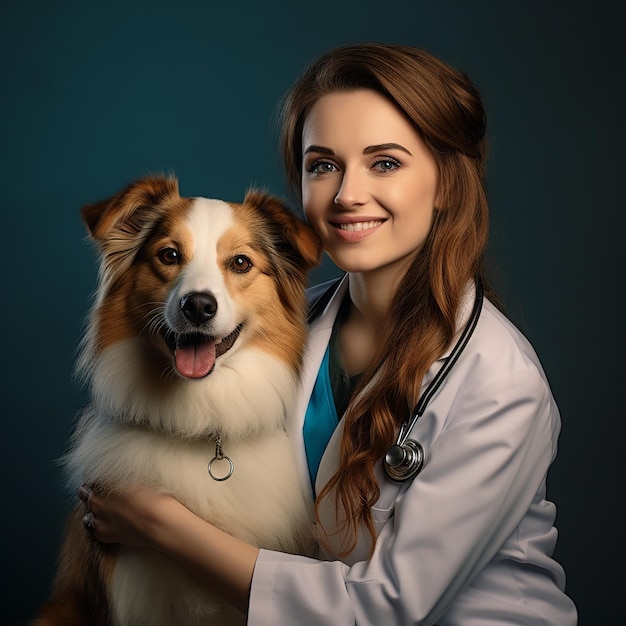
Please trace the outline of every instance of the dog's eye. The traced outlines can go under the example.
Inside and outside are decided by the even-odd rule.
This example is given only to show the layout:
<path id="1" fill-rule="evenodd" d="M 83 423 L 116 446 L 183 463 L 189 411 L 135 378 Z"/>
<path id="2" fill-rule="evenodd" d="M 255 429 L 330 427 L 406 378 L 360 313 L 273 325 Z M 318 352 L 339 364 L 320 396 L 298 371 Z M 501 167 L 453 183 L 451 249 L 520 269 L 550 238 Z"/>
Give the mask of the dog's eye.
<path id="1" fill-rule="evenodd" d="M 241 273 L 246 273 L 251 269 L 253 265 L 251 261 L 247 256 L 243 255 L 237 255 L 231 260 L 230 267 L 235 271 Z"/>
<path id="2" fill-rule="evenodd" d="M 158 258 L 163 264 L 168 265 L 173 265 L 180 264 L 181 260 L 181 256 L 178 250 L 174 248 L 169 247 L 163 249 L 158 252 Z"/>

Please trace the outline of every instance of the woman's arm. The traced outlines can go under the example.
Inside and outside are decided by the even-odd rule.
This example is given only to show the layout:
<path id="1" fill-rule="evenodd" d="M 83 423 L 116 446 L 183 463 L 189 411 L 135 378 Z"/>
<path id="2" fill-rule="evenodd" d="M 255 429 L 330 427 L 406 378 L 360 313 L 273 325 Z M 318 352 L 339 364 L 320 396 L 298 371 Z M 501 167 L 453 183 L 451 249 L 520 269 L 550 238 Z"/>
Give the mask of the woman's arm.
<path id="1" fill-rule="evenodd" d="M 200 583 L 215 591 L 243 613 L 247 613 L 252 575 L 259 550 L 255 547 L 235 538 L 200 518 L 173 498 L 145 487 L 141 487 L 128 493 L 104 495 L 82 488 L 79 497 L 85 501 L 91 513 L 91 528 L 96 540 L 105 543 L 116 543 L 137 547 L 148 547 L 167 553 L 193 572 Z"/>
<path id="2" fill-rule="evenodd" d="M 334 624 L 367 626 L 417 624 L 426 626 L 437 623 L 483 571 L 519 524 L 540 488 L 553 455 L 558 421 L 547 386 L 536 370 L 503 372 L 478 385 L 464 385 L 464 394 L 458 394 L 459 386 L 451 385 L 444 390 L 459 403 L 441 433 L 429 446 L 429 459 L 421 474 L 411 483 L 399 489 L 392 515 L 383 524 L 372 558 L 349 565 L 336 561 L 323 562 L 261 550 L 254 572 L 248 621 L 251 626 L 300 624 L 323 626 L 331 615 Z M 511 549 L 530 550 L 528 565 L 514 573 L 523 577 L 517 584 L 511 572 L 478 600 L 474 597 L 458 610 L 486 615 L 505 606 L 513 613 L 500 623 L 538 623 L 537 602 L 529 608 L 518 602 L 520 590 L 529 583 L 528 600 L 538 593 L 547 599 L 545 624 L 571 624 L 571 614 L 565 615 L 558 568 L 544 555 L 536 553 L 553 542 L 554 535 L 549 518 L 553 509 L 546 503 L 530 517 L 529 525 L 538 525 L 520 545 L 514 540 Z"/>

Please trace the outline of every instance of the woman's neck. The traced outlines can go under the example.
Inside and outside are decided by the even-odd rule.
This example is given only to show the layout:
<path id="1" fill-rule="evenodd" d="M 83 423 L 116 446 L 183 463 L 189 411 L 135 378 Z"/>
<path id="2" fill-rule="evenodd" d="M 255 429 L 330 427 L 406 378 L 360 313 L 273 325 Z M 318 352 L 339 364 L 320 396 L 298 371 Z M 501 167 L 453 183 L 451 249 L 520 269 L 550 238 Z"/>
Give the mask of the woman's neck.
<path id="1" fill-rule="evenodd" d="M 385 277 L 379 277 L 371 274 L 357 273 L 352 273 L 348 275 L 349 287 L 349 294 L 352 306 L 351 315 L 353 315 L 369 326 L 376 327 L 384 321 L 388 312 L 392 296 L 393 286 Z"/>
<path id="2" fill-rule="evenodd" d="M 347 374 L 351 376 L 362 373 L 375 359 L 381 336 L 381 331 L 384 327 L 393 294 L 394 284 L 387 276 L 359 273 L 352 273 L 348 275 L 349 287 L 350 306 L 347 314 L 341 325 L 339 336 L 339 347 L 342 363 Z"/>

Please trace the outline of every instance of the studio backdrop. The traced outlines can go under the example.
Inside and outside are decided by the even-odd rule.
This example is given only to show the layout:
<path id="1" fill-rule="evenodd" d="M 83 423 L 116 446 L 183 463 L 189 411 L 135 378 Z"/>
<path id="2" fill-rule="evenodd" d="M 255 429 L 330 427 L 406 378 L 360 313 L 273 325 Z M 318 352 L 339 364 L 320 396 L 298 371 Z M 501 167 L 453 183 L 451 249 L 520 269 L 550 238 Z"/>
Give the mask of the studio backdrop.
<path id="1" fill-rule="evenodd" d="M 563 416 L 559 455 L 549 477 L 549 498 L 557 503 L 558 557 L 567 571 L 567 590 L 578 606 L 582 625 L 617 623 L 621 615 L 624 512 L 618 504 L 623 491 L 624 389 L 623 255 L 624 247 L 624 16 L 621 2 L 511 2 L 428 0 L 309 2 L 117 1 L 35 1 L 6 4 L 0 11 L 0 154 L 3 261 L 2 283 L 3 409 L 0 462 L 4 624 L 24 624 L 48 593 L 64 520 L 76 497 L 64 489 L 58 462 L 86 393 L 71 374 L 96 279 L 95 255 L 79 217 L 80 206 L 107 197 L 137 177 L 158 171 L 177 175 L 182 193 L 239 201 L 253 185 L 287 198 L 277 140 L 277 109 L 282 96 L 310 60 L 332 46 L 361 41 L 395 42 L 423 47 L 470 75 L 482 92 L 487 110 L 490 148 L 488 187 L 492 218 L 490 249 L 498 285 L 510 316 L 533 343 L 545 367 Z M 310 276 L 312 284 L 337 273 L 328 260 Z"/>

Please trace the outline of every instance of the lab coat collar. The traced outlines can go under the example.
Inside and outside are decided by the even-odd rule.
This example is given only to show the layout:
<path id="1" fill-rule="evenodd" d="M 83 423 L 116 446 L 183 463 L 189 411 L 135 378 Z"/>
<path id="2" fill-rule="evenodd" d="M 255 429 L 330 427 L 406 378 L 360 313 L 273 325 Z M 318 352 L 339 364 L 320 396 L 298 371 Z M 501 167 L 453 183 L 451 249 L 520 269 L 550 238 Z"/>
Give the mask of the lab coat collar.
<path id="1" fill-rule="evenodd" d="M 333 295 L 319 316 L 310 324 L 308 341 L 304 359 L 300 390 L 293 417 L 288 423 L 288 433 L 296 448 L 296 455 L 303 484 L 313 500 L 314 496 L 310 483 L 302 430 L 307 407 L 317 376 L 318 371 L 331 335 L 333 325 L 343 300 L 348 290 L 348 274 L 344 274 Z M 470 281 L 465 288 L 457 316 L 456 333 L 449 347 L 435 362 L 426 374 L 422 383 L 422 389 L 430 382 L 445 361 L 470 317 L 476 295 L 475 281 Z M 337 459 L 327 453 L 337 450 L 338 441 L 343 428 L 343 421 L 335 431 L 323 456 L 318 475 L 318 483 L 325 483 L 335 470 L 337 465 Z"/>
<path id="2" fill-rule="evenodd" d="M 447 359 L 464 329 L 470 319 L 476 297 L 476 285 L 474 280 L 470 280 L 466 285 L 462 295 L 456 318 L 455 327 L 455 334 L 447 349 L 436 361 L 441 361 Z"/>

